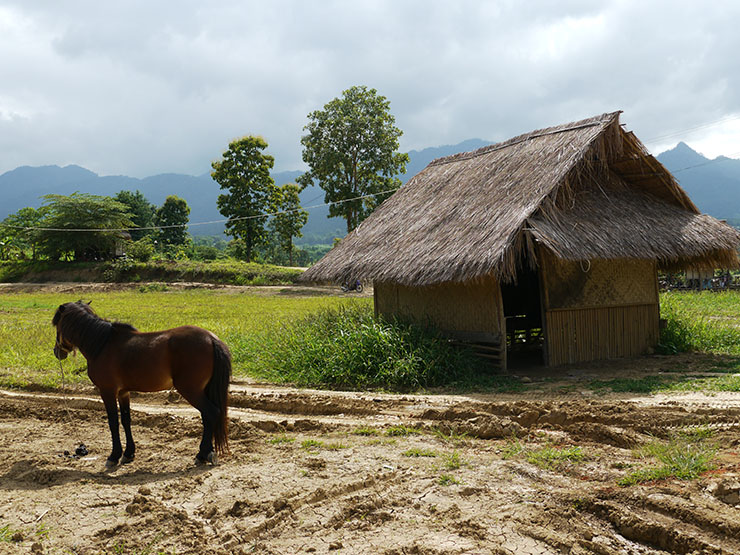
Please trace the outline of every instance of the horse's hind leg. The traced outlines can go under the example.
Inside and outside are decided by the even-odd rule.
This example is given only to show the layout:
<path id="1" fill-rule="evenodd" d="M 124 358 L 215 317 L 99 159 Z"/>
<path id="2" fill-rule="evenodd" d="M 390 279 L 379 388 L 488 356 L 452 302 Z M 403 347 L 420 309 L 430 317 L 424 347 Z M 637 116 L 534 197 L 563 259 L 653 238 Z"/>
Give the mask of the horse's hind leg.
<path id="1" fill-rule="evenodd" d="M 109 426 L 112 440 L 112 450 L 106 462 L 106 467 L 112 467 L 117 465 L 122 453 L 122 448 L 120 438 L 117 401 L 115 392 L 106 390 L 104 391 L 101 390 L 101 396 L 105 406 Z"/>
<path id="2" fill-rule="evenodd" d="M 188 402 L 200 412 L 203 426 L 203 432 L 198 454 L 196 456 L 196 462 L 217 464 L 217 460 L 213 445 L 213 436 L 216 423 L 219 416 L 218 408 L 208 399 L 203 391 L 196 393 L 183 388 L 178 388 L 176 383 L 175 385 L 176 389 Z"/>
<path id="3" fill-rule="evenodd" d="M 131 429 L 130 392 L 121 392 L 118 397 L 119 407 L 120 405 L 121 423 L 125 434 L 126 442 L 126 446 L 121 459 L 121 464 L 125 464 L 133 461 L 135 453 L 135 445 L 132 434 Z"/>

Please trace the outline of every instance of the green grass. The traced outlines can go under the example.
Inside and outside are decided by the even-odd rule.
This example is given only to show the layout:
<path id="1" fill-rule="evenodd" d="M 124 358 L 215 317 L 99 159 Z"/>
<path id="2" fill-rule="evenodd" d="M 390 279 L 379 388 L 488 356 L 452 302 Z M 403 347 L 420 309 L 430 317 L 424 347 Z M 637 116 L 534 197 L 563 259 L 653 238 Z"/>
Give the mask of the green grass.
<path id="1" fill-rule="evenodd" d="M 352 433 L 355 435 L 364 436 L 375 436 L 380 435 L 380 431 L 375 428 L 364 427 L 360 427 L 355 429 Z"/>
<path id="2" fill-rule="evenodd" d="M 15 535 L 21 531 L 13 528 L 7 524 L 0 527 L 0 542 L 12 542 Z"/>
<path id="3" fill-rule="evenodd" d="M 460 468 L 466 463 L 462 460 L 458 451 L 454 451 L 450 453 L 444 453 L 441 458 L 442 458 L 442 465 L 445 470 L 456 470 Z"/>
<path id="4" fill-rule="evenodd" d="M 660 297 L 661 317 L 665 319 L 667 326 L 661 331 L 660 345 L 663 352 L 670 353 L 694 351 L 721 354 L 740 355 L 740 323 L 738 311 L 740 304 L 740 292 L 735 291 L 717 292 L 695 292 L 691 291 L 679 292 L 663 292 Z"/>
<path id="5" fill-rule="evenodd" d="M 460 480 L 449 474 L 442 474 L 437 481 L 438 484 L 442 486 L 457 485 L 461 484 Z"/>
<path id="6" fill-rule="evenodd" d="M 301 444 L 301 448 L 309 452 L 314 452 L 320 450 L 325 444 L 319 440 L 310 439 L 304 440 Z"/>
<path id="7" fill-rule="evenodd" d="M 260 359 L 264 346 L 260 340 L 262 334 L 278 329 L 283 323 L 300 319 L 315 311 L 339 305 L 344 300 L 331 297 L 300 297 L 277 295 L 267 296 L 215 290 L 193 289 L 182 291 L 154 291 L 143 294 L 135 290 L 85 293 L 85 300 L 92 300 L 92 306 L 98 314 L 106 319 L 131 323 L 141 331 L 154 331 L 182 325 L 197 325 L 213 331 L 228 344 L 232 353 L 235 376 L 249 376 Z M 0 299 L 0 386 L 51 389 L 59 388 L 61 384 L 60 366 L 52 352 L 56 337 L 50 321 L 59 304 L 80 298 L 68 293 L 5 293 Z M 85 358 L 78 355 L 63 362 L 67 383 L 88 383 Z M 358 299 L 352 302 L 368 305 L 371 299 Z"/>
<path id="8" fill-rule="evenodd" d="M 288 436 L 284 434 L 279 434 L 269 439 L 268 442 L 273 445 L 283 445 L 293 443 L 296 439 L 293 437 Z"/>
<path id="9" fill-rule="evenodd" d="M 479 383 L 481 379 L 480 362 L 469 352 L 453 348 L 433 331 L 403 322 L 376 319 L 369 304 L 354 304 L 317 311 L 303 318 L 261 335 L 259 340 L 263 348 L 254 359 L 253 374 L 272 382 L 290 383 L 298 386 L 327 387 L 342 389 L 376 389 L 398 391 L 416 391 L 424 388 Z"/>
<path id="10" fill-rule="evenodd" d="M 569 463 L 580 463 L 586 459 L 586 455 L 580 447 L 574 446 L 563 448 L 559 448 L 551 446 L 546 446 L 535 450 L 525 452 L 526 459 L 529 463 L 544 469 L 551 470 L 559 468 L 563 465 Z"/>
<path id="11" fill-rule="evenodd" d="M 413 435 L 419 435 L 423 432 L 417 428 L 401 425 L 391 426 L 385 430 L 385 435 L 392 437 L 405 437 Z"/>
<path id="12" fill-rule="evenodd" d="M 422 457 L 428 457 L 430 458 L 437 457 L 437 453 L 432 450 L 420 448 L 411 448 L 401 453 L 402 456 L 407 457 L 417 458 Z"/>
<path id="13" fill-rule="evenodd" d="M 697 478 L 704 472 L 713 468 L 713 461 L 717 453 L 717 446 L 707 440 L 712 436 L 711 430 L 699 428 L 695 430 L 690 429 L 681 431 L 674 438 L 667 442 L 654 440 L 636 450 L 635 455 L 639 458 L 652 460 L 653 464 L 634 471 L 618 481 L 619 485 L 625 487 L 651 481 L 672 479 L 689 480 Z"/>

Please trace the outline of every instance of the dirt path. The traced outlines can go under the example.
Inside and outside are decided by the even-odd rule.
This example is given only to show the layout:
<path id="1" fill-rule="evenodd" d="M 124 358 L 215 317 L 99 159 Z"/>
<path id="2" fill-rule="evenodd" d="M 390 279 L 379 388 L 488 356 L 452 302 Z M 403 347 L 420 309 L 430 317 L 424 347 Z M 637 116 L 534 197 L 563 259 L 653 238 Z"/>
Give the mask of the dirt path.
<path id="1" fill-rule="evenodd" d="M 544 400 L 492 397 L 385 395 L 309 391 L 236 384 L 232 394 L 230 453 L 215 467 L 197 467 L 192 463 L 201 428 L 196 413 L 174 395 L 140 395 L 133 400 L 137 458 L 133 463 L 108 472 L 103 469 L 110 442 L 102 406 L 91 389 L 63 396 L 0 391 L 0 432 L 3 438 L 0 465 L 0 531 L 9 541 L 0 541 L 0 553 L 296 553 L 381 553 L 385 554 L 538 553 L 740 553 L 740 499 L 736 499 L 740 468 L 740 395 L 583 399 L 575 395 Z M 692 481 L 671 480 L 621 488 L 616 481 L 646 462 L 636 458 L 633 446 L 698 426 L 711 430 L 720 447 L 716 469 Z M 525 454 L 545 446 L 580 447 L 586 458 L 545 469 L 527 461 Z M 84 441 L 90 454 L 78 459 L 63 456 Z"/>

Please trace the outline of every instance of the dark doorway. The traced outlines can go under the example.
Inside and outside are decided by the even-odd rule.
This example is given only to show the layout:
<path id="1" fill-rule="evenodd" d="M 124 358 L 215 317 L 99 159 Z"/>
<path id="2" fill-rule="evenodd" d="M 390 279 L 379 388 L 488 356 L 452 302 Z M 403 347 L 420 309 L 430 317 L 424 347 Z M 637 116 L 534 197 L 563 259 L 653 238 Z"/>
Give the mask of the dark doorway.
<path id="1" fill-rule="evenodd" d="M 544 339 L 540 290 L 540 279 L 539 272 L 535 269 L 521 269 L 518 273 L 516 283 L 502 284 L 501 288 L 506 328 L 507 367 L 517 367 L 544 364 L 544 354 L 543 349 Z"/>

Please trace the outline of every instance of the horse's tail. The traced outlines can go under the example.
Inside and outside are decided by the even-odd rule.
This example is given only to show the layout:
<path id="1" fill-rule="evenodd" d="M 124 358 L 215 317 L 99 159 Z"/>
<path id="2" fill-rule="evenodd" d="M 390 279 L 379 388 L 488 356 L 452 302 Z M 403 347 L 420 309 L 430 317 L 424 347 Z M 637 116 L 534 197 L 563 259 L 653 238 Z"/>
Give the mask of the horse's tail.
<path id="1" fill-rule="evenodd" d="M 228 408 L 229 386 L 231 374 L 231 354 L 226 344 L 214 337 L 213 341 L 214 357 L 213 374 L 205 389 L 205 393 L 208 399 L 217 407 L 219 414 L 214 427 L 214 439 L 215 449 L 218 454 L 222 454 L 228 451 Z"/>

